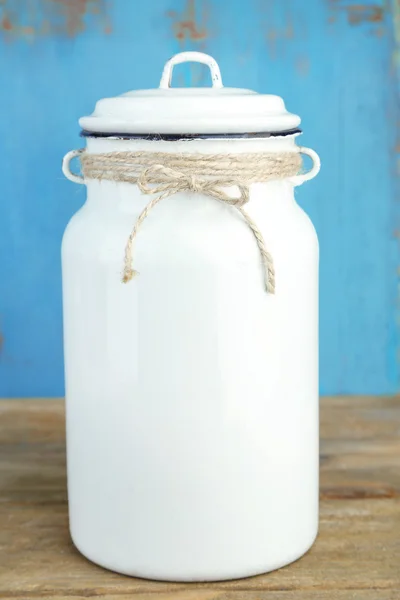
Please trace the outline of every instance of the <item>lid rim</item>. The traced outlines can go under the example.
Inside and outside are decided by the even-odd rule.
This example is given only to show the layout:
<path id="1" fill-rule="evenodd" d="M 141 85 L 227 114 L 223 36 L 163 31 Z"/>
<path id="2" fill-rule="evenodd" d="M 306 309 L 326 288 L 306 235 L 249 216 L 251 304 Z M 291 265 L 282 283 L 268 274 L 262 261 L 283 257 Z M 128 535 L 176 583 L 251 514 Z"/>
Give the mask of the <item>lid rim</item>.
<path id="1" fill-rule="evenodd" d="M 103 139 L 112 138 L 127 139 L 125 140 L 135 139 L 139 139 L 151 141 L 176 141 L 202 139 L 221 139 L 225 138 L 232 139 L 255 139 L 277 137 L 284 137 L 292 135 L 298 135 L 303 133 L 300 128 L 292 128 L 284 131 L 266 132 L 262 132 L 208 133 L 130 133 L 106 132 L 96 132 L 83 129 L 80 132 L 80 137 L 89 138 L 99 138 Z"/>

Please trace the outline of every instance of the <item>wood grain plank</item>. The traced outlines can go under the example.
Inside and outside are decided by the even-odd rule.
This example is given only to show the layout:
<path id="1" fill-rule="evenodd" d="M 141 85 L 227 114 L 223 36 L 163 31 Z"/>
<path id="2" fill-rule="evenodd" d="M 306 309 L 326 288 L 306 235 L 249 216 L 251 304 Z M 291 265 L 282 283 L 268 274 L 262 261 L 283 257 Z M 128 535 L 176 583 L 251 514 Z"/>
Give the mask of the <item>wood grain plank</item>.
<path id="1" fill-rule="evenodd" d="M 104 600 L 351 600 L 398 600 L 400 596 L 400 588 L 393 590 L 385 590 L 339 591 L 328 591 L 312 590 L 291 592 L 287 590 L 275 591 L 234 591 L 204 590 L 198 589 L 156 593 L 143 593 L 139 592 L 103 594 L 86 589 L 81 596 L 76 594 L 51 596 L 51 600 L 63 600 L 67 598 L 74 600 L 84 600 L 94 597 Z M 1 600 L 14 600 L 21 596 L 4 596 L 0 594 Z M 24 596 L 25 600 L 46 597 L 41 595 L 37 596 L 29 594 L 29 596 Z"/>
<path id="2" fill-rule="evenodd" d="M 329 599 L 393 600 L 400 598 L 400 499 L 399 456 L 400 398 L 366 398 L 336 399 L 324 398 L 321 403 L 321 488 L 320 533 L 315 545 L 305 557 L 290 566 L 269 574 L 242 580 L 209 584 L 179 584 L 149 581 L 122 576 L 102 569 L 83 558 L 73 546 L 68 531 L 65 458 L 64 405 L 63 400 L 0 401 L 0 598 L 50 598 L 54 599 L 100 597 L 104 599 L 145 599 L 218 600 Z"/>

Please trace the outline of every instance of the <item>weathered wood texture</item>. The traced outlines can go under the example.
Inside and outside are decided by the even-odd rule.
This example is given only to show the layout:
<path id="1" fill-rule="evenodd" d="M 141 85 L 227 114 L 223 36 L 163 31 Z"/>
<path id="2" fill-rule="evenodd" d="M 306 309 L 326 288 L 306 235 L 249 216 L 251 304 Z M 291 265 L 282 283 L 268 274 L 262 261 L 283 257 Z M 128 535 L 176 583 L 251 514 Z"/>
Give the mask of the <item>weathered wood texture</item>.
<path id="1" fill-rule="evenodd" d="M 156 598 L 162 600 L 398 600 L 400 594 L 400 398 L 324 398 L 321 403 L 321 505 L 320 534 L 312 550 L 301 560 L 281 570 L 262 576 L 236 581 L 211 584 L 174 584 L 133 579 L 109 572 L 90 563 L 75 550 L 69 538 L 68 529 L 65 462 L 64 403 L 60 400 L 0 401 L 0 598 L 26 599 L 49 598 L 55 599 L 99 597 L 105 600 L 151 600 Z"/>

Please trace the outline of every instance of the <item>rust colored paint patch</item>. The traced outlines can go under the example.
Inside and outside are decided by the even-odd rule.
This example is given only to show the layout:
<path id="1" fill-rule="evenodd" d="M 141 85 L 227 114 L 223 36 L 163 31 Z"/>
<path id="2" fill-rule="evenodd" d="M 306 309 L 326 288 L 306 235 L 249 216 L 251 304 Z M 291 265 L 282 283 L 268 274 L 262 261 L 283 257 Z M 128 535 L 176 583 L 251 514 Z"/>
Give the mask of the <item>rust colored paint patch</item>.
<path id="1" fill-rule="evenodd" d="M 104 26 L 103 30 L 106 35 L 108 35 L 112 33 L 113 29 L 110 21 L 108 21 Z"/>
<path id="2" fill-rule="evenodd" d="M 384 15 L 384 7 L 377 5 L 366 5 L 356 4 L 354 5 L 350 5 L 343 7 L 346 11 L 349 24 L 353 25 L 357 25 L 361 23 L 366 22 L 379 23 L 383 21 Z"/>
<path id="3" fill-rule="evenodd" d="M 188 42 L 190 43 L 203 41 L 208 37 L 207 26 L 207 22 L 208 14 L 206 2 L 201 2 L 199 9 L 197 9 L 195 0 L 187 0 L 185 8 L 180 14 L 175 11 L 169 10 L 166 14 L 168 18 L 172 19 L 172 28 L 174 36 L 180 43 Z"/>
<path id="4" fill-rule="evenodd" d="M 13 26 L 9 18 L 8 17 L 4 17 L 2 21 L 2 28 L 6 31 L 11 31 L 13 28 Z"/>
<path id="5" fill-rule="evenodd" d="M 296 61 L 295 65 L 298 73 L 303 76 L 307 76 L 309 72 L 310 66 L 310 62 L 308 57 L 306 56 L 300 56 Z"/>
<path id="6" fill-rule="evenodd" d="M 168 10 L 165 14 L 172 22 L 172 32 L 174 37 L 178 42 L 182 50 L 189 49 L 205 51 L 206 47 L 206 41 L 209 36 L 208 24 L 209 22 L 209 5 L 207 0 L 201 0 L 196 2 L 195 0 L 187 0 L 183 11 Z M 190 85 L 195 86 L 209 82 L 209 76 L 206 68 L 197 64 L 190 63 L 189 67 L 191 74 L 190 80 Z M 177 72 L 176 79 L 179 86 L 184 86 L 185 82 L 181 72 Z"/>
<path id="7" fill-rule="evenodd" d="M 284 37 L 289 40 L 294 38 L 294 27 L 291 15 L 289 12 L 287 15 L 287 19 L 286 26 L 284 32 Z"/>
<path id="8" fill-rule="evenodd" d="M 385 28 L 381 26 L 382 27 L 379 27 L 372 29 L 371 34 L 379 38 L 384 37 L 384 36 L 386 33 L 386 32 Z"/>
<path id="9" fill-rule="evenodd" d="M 275 59 L 277 54 L 277 47 L 278 33 L 275 29 L 271 28 L 269 28 L 266 34 L 266 38 L 268 46 L 269 52 L 271 58 Z"/>
<path id="10" fill-rule="evenodd" d="M 392 0 L 392 14 L 393 30 L 394 44 L 394 48 L 392 56 L 392 61 L 395 72 L 399 69 L 400 65 L 400 0 Z M 398 122 L 397 127 L 400 132 L 400 125 Z"/>
<path id="11" fill-rule="evenodd" d="M 33 26 L 28 26 L 16 25 L 11 21 L 10 17 L 6 14 L 2 19 L 0 23 L 0 32 L 3 31 L 7 33 L 12 34 L 18 35 L 23 37 L 26 36 L 32 36 L 34 32 Z"/>
<path id="12" fill-rule="evenodd" d="M 331 11 L 331 14 L 328 18 L 328 23 L 334 23 L 337 19 L 340 12 L 345 14 L 349 24 L 353 26 L 357 26 L 370 23 L 376 26 L 371 30 L 371 34 L 381 38 L 385 32 L 383 25 L 377 26 L 384 22 L 387 4 L 383 5 L 375 3 L 368 4 L 366 3 L 355 3 L 349 4 L 342 1 L 344 0 L 328 0 Z"/>
<path id="13" fill-rule="evenodd" d="M 296 37 L 302 37 L 302 33 L 298 31 L 302 28 L 299 19 L 294 20 L 293 16 L 290 10 L 290 5 L 285 12 L 284 21 L 277 24 L 274 11 L 274 0 L 262 0 L 260 7 L 263 18 L 265 30 L 265 39 L 267 43 L 269 54 L 272 59 L 276 59 L 279 53 L 283 53 L 285 48 L 285 44 Z M 306 28 L 304 27 L 303 37 L 306 37 Z M 296 31 L 293 24 L 296 23 Z"/>
<path id="14" fill-rule="evenodd" d="M 290 40 L 294 38 L 294 29 L 292 23 L 288 22 L 285 27 L 281 29 L 277 28 L 270 27 L 267 31 L 266 35 L 266 39 L 268 44 L 270 54 L 272 58 L 276 58 L 277 55 L 278 43 L 282 41 L 284 42 Z"/>
<path id="15" fill-rule="evenodd" d="M 33 39 L 38 36 L 59 35 L 65 35 L 69 37 L 73 37 L 84 31 L 88 23 L 92 23 L 101 28 L 104 33 L 110 33 L 112 29 L 109 15 L 107 13 L 106 0 L 32 0 L 21 5 L 12 0 L 2 0 L 0 7 L 2 11 L 0 25 L 0 31 L 6 39 L 15 38 L 29 38 Z"/>

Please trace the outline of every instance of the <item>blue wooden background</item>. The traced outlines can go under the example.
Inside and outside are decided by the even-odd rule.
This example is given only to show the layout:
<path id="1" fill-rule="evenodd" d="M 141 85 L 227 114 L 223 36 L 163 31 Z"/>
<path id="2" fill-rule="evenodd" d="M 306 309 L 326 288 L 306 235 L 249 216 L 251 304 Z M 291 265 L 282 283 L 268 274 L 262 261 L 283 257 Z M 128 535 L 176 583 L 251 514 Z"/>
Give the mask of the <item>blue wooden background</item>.
<path id="1" fill-rule="evenodd" d="M 0 396 L 51 396 L 63 394 L 60 247 L 62 233 L 70 217 L 84 201 L 84 189 L 65 180 L 59 167 L 65 151 L 81 146 L 77 118 L 91 112 L 97 99 L 133 89 L 157 86 L 164 61 L 183 48 L 209 52 L 219 61 L 225 84 L 283 96 L 290 111 L 302 115 L 303 143 L 319 151 L 324 166 L 318 178 L 298 190 L 299 201 L 315 223 L 321 243 L 321 393 L 397 393 L 399 386 L 399 265 L 399 241 L 398 176 L 400 172 L 400 119 L 397 68 L 400 63 L 400 0 L 359 3 L 337 0 L 148 0 L 0 0 L 0 319 L 1 341 L 0 366 Z M 208 85 L 207 74 L 200 65 L 186 65 L 177 69 L 175 85 Z"/>

